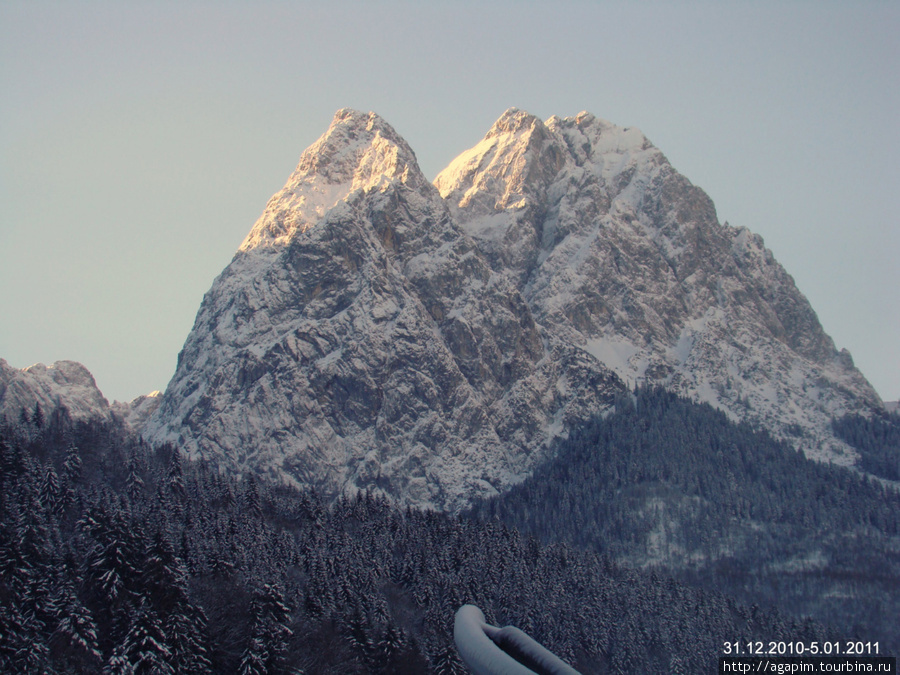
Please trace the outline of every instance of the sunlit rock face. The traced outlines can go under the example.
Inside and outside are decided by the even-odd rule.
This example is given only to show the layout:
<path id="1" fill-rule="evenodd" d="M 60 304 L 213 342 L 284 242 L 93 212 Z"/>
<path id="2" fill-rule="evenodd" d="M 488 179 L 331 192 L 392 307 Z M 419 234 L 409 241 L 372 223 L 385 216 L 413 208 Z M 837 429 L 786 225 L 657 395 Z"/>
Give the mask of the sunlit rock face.
<path id="1" fill-rule="evenodd" d="M 333 490 L 371 489 L 384 491 L 400 502 L 444 509 L 457 508 L 476 495 L 490 494 L 520 480 L 542 455 L 550 436 L 560 431 L 569 418 L 582 419 L 608 406 L 622 382 L 584 351 L 564 344 L 547 345 L 518 288 L 506 275 L 495 272 L 472 238 L 456 225 L 441 194 L 423 176 L 410 149 L 384 121 L 374 115 L 340 110 L 327 133 L 304 154 L 284 190 L 275 195 L 236 256 L 206 295 L 161 407 L 145 430 L 153 440 L 171 440 L 197 456 L 213 457 L 238 470 L 258 471 L 276 478 Z"/>
<path id="2" fill-rule="evenodd" d="M 636 129 L 623 129 L 586 114 L 543 121 L 511 108 L 478 144 L 455 160 L 431 185 L 423 176 L 410 147 L 377 114 L 339 110 L 327 132 L 302 155 L 295 173 L 272 199 L 231 262 L 206 294 L 161 405 L 143 429 L 148 440 L 174 442 L 192 455 L 216 460 L 229 469 L 339 492 L 366 489 L 384 492 L 400 504 L 452 510 L 521 481 L 548 452 L 548 441 L 608 408 L 617 394 L 636 382 L 659 383 L 724 409 L 736 418 L 755 420 L 826 459 L 850 461 L 847 449 L 830 436 L 830 415 L 882 405 L 873 390 L 822 330 L 810 306 L 756 235 L 718 223 L 712 201 L 673 169 L 662 154 Z"/>

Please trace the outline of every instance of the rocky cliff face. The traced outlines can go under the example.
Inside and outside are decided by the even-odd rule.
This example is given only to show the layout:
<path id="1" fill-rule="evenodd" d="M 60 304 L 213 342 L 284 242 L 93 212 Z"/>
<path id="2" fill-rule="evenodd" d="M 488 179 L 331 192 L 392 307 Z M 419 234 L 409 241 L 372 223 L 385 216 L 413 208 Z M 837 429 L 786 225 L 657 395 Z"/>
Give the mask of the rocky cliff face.
<path id="1" fill-rule="evenodd" d="M 489 494 L 520 479 L 540 456 L 550 435 L 569 417 L 583 418 L 607 405 L 622 382 L 583 350 L 564 345 L 547 346 L 519 290 L 506 276 L 493 271 L 486 257 L 452 219 L 445 201 L 421 173 L 411 149 L 376 115 L 340 110 L 328 132 L 304 154 L 285 188 L 275 195 L 236 256 L 206 295 L 161 407 L 146 429 L 151 439 L 173 441 L 196 455 L 214 457 L 233 467 L 337 491 L 345 488 L 382 489 L 402 502 L 438 508 L 456 508 L 476 494 Z"/>
<path id="2" fill-rule="evenodd" d="M 587 114 L 544 122 L 513 108 L 498 121 L 482 142 L 462 155 L 431 184 L 424 178 L 408 145 L 379 116 L 340 110 L 326 134 L 305 152 L 286 186 L 272 198 L 233 260 L 206 295 L 162 403 L 144 429 L 151 441 L 173 441 L 194 455 L 212 458 L 237 471 L 258 471 L 275 478 L 332 490 L 377 489 L 403 503 L 450 510 L 521 480 L 544 455 L 549 439 L 608 407 L 615 395 L 636 380 L 657 382 L 722 407 L 736 417 L 757 419 L 777 433 L 791 433 L 810 452 L 832 459 L 851 459 L 830 434 L 829 415 L 881 405 L 877 395 L 823 332 L 811 308 L 756 235 L 719 224 L 711 200 L 679 174 L 639 131 L 618 128 Z"/>

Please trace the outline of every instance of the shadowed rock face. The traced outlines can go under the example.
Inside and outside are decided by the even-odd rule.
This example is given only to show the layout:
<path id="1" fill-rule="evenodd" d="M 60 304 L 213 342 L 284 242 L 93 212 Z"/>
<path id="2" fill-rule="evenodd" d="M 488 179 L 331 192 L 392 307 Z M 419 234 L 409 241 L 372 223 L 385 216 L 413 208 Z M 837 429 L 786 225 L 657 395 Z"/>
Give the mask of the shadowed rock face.
<path id="1" fill-rule="evenodd" d="M 624 130 L 586 114 L 545 122 L 515 109 L 505 113 L 480 144 L 463 154 L 432 185 L 423 177 L 411 150 L 389 125 L 372 113 L 340 110 L 326 134 L 305 152 L 287 184 L 272 199 L 236 255 L 206 294 L 162 403 L 145 428 L 148 439 L 173 441 L 194 455 L 214 458 L 235 471 L 256 471 L 280 479 L 338 491 L 376 488 L 402 503 L 450 510 L 521 480 L 545 454 L 548 439 L 607 408 L 626 380 L 651 379 L 710 401 L 737 416 L 755 416 L 774 430 L 799 422 L 807 430 L 810 447 L 826 437 L 829 414 L 881 404 L 849 360 L 838 355 L 805 299 L 755 235 L 718 223 L 711 200 L 676 172 L 638 130 Z"/>

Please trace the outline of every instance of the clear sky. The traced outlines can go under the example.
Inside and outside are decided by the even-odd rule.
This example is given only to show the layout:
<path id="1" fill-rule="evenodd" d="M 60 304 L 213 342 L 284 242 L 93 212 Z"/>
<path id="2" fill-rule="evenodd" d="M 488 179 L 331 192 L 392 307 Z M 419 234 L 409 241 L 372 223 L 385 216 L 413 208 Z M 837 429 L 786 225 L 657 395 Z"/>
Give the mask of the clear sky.
<path id="1" fill-rule="evenodd" d="M 336 109 L 350 107 L 380 113 L 410 144 L 431 179 L 459 153 L 477 143 L 506 108 L 516 106 L 544 118 L 588 111 L 619 125 L 639 127 L 679 170 L 714 199 L 720 219 L 758 232 L 810 300 L 827 332 L 846 349 L 885 400 L 900 399 L 900 39 L 900 3 L 884 1 L 535 2 L 265 1 L 171 2 L 0 0 L 0 356 L 16 367 L 68 358 L 86 364 L 109 399 L 125 400 L 166 386 L 205 290 L 228 262 L 271 196 L 287 179 L 302 151 L 326 130 Z"/>

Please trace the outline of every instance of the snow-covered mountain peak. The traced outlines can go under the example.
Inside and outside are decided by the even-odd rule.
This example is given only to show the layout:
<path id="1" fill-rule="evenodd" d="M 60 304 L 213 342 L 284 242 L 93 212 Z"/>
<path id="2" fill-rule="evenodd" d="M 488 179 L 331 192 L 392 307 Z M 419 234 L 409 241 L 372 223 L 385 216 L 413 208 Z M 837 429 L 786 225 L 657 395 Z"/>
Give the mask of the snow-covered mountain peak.
<path id="1" fill-rule="evenodd" d="M 795 424 L 811 430 L 805 444 L 811 454 L 840 459 L 842 450 L 826 449 L 831 414 L 880 405 L 876 394 L 823 331 L 809 304 L 757 235 L 719 223 L 713 203 L 705 193 L 676 171 L 639 129 L 620 127 L 584 111 L 573 117 L 554 117 L 539 125 L 516 110 L 493 128 L 503 131 L 487 137 L 456 160 L 436 181 L 460 226 L 471 235 L 497 272 L 515 279 L 539 324 L 559 339 L 580 346 L 626 380 L 654 382 L 678 389 L 741 416 L 761 420 L 776 433 Z M 818 399 L 800 393 L 793 410 L 782 404 L 799 391 L 823 390 Z M 509 194 L 524 194 L 523 202 L 506 198 Z"/>
<path id="2" fill-rule="evenodd" d="M 347 108 L 337 111 L 328 130 L 303 153 L 296 168 L 283 188 L 270 199 L 263 213 L 240 247 L 241 252 L 261 247 L 285 244 L 295 233 L 304 231 L 318 223 L 330 210 L 356 192 L 386 189 L 388 185 L 398 182 L 418 191 L 428 184 L 418 165 L 414 152 L 389 124 L 373 112 L 364 113 Z"/>
<path id="3" fill-rule="evenodd" d="M 460 155 L 435 179 L 435 184 L 461 225 L 479 244 L 497 270 L 511 271 L 521 279 L 526 278 L 574 228 L 589 236 L 601 213 L 611 211 L 633 221 L 647 187 L 662 167 L 669 167 L 665 158 L 638 129 L 619 127 L 584 111 L 573 117 L 551 117 L 546 123 L 518 109 L 510 109 L 498 120 L 480 143 Z M 576 223 L 568 218 L 580 210 Z"/>
<path id="4" fill-rule="evenodd" d="M 58 384 L 68 384 L 92 388 L 96 387 L 95 380 L 87 368 L 80 363 L 69 360 L 60 360 L 48 366 L 42 363 L 38 363 L 23 369 L 24 372 L 39 378 L 47 378 Z"/>
<path id="5" fill-rule="evenodd" d="M 526 112 L 511 108 L 495 123 L 479 144 L 458 156 L 435 180 L 435 184 L 443 197 L 455 208 L 468 208 L 482 216 L 508 209 L 520 209 L 542 201 L 549 181 L 561 167 L 562 157 L 559 151 L 559 143 L 541 120 Z"/>
<path id="6" fill-rule="evenodd" d="M 561 118 L 554 116 L 547 121 L 548 128 L 558 135 L 565 144 L 567 152 L 576 165 L 590 168 L 599 177 L 608 182 L 620 174 L 634 168 L 639 163 L 655 162 L 659 163 L 665 161 L 662 155 L 640 130 L 634 127 L 624 128 L 596 117 L 588 112 L 582 112 L 574 117 Z"/>
<path id="7" fill-rule="evenodd" d="M 504 112 L 487 133 L 485 138 L 490 138 L 507 134 L 519 134 L 523 132 L 527 132 L 543 124 L 541 120 L 535 116 L 525 111 L 523 111 L 515 107 L 511 107 Z"/>
<path id="8" fill-rule="evenodd" d="M 139 396 L 128 402 L 115 401 L 110 407 L 112 411 L 120 417 L 126 426 L 132 429 L 138 429 L 142 428 L 148 418 L 159 406 L 162 400 L 162 392 L 157 390 L 148 394 Z"/>
<path id="9" fill-rule="evenodd" d="M 314 176 L 333 184 L 353 183 L 353 189 L 367 188 L 386 180 L 396 179 L 409 180 L 412 175 L 418 178 L 418 167 L 414 152 L 389 124 L 373 112 L 364 113 L 347 108 L 337 111 L 327 132 L 303 154 L 292 180 Z"/>
<path id="10" fill-rule="evenodd" d="M 207 292 L 161 404 L 143 429 L 146 439 L 173 442 L 193 456 L 215 458 L 238 472 L 257 471 L 297 484 L 315 484 L 334 492 L 368 489 L 384 491 L 402 503 L 445 509 L 462 507 L 473 495 L 494 493 L 517 481 L 543 457 L 549 438 L 562 431 L 567 419 L 585 419 L 610 403 L 623 384 L 610 370 L 568 345 L 545 343 L 518 289 L 505 274 L 495 274 L 486 256 L 457 222 L 434 186 L 423 180 L 406 145 L 376 116 L 340 110 L 328 132 L 307 151 L 284 191 L 274 197 L 255 231 L 271 239 L 236 256 Z M 516 151 L 529 163 L 550 137 L 542 121 L 510 113 L 510 129 L 487 141 L 499 147 L 498 160 Z M 313 200 L 314 190 L 327 191 L 331 203 Z M 306 227 L 282 227 L 303 218 Z M 323 210 L 310 212 L 313 202 Z"/>

